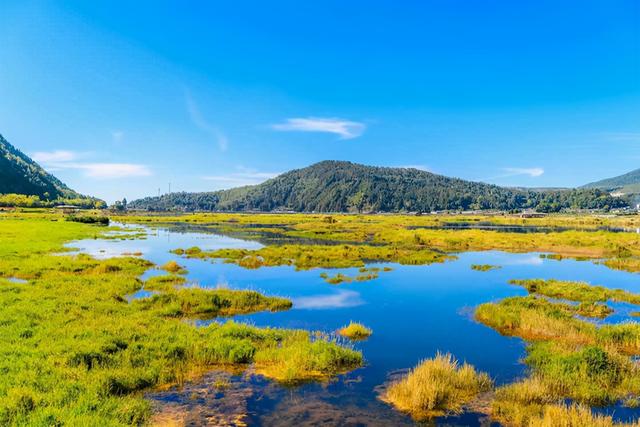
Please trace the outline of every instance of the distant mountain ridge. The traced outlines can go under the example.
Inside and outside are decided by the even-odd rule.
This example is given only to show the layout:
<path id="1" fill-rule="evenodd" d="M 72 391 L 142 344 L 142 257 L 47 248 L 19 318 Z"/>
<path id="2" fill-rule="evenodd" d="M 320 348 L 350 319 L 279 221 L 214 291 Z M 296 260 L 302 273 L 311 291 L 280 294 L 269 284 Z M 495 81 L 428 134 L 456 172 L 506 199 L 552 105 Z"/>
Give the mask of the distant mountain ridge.
<path id="1" fill-rule="evenodd" d="M 62 200 L 80 202 L 84 204 L 94 204 L 101 201 L 80 194 L 71 189 L 53 175 L 49 173 L 29 157 L 9 143 L 4 137 L 0 134 L 0 194 L 16 194 L 30 196 L 36 196 L 43 201 L 51 201 Z"/>
<path id="2" fill-rule="evenodd" d="M 205 193 L 175 193 L 141 199 L 129 203 L 130 208 L 150 210 L 219 211 L 247 211 L 344 212 L 428 212 L 442 210 L 484 210 L 491 209 L 504 210 L 534 208 L 543 211 L 557 211 L 564 208 L 595 209 L 624 207 L 628 204 L 625 200 L 612 197 L 606 192 L 596 189 L 534 191 L 501 187 L 495 185 L 452 178 L 412 168 L 396 168 L 369 166 L 343 161 L 323 161 L 307 167 L 290 171 L 257 185 Z"/>
<path id="3" fill-rule="evenodd" d="M 622 175 L 610 178 L 587 184 L 582 188 L 595 188 L 610 191 L 618 191 L 627 194 L 640 194 L 640 169 L 637 169 Z"/>

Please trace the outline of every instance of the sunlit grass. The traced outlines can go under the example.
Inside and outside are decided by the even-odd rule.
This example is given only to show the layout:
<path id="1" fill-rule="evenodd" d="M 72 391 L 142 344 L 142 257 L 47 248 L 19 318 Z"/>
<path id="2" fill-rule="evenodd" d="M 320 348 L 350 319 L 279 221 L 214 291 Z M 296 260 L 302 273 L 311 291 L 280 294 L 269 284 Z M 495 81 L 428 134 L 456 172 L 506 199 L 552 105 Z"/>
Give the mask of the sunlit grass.
<path id="1" fill-rule="evenodd" d="M 488 375 L 477 371 L 470 365 L 465 363 L 461 365 L 449 354 L 439 354 L 432 359 L 428 359 L 423 361 L 400 380 L 390 385 L 381 398 L 391 404 L 399 410 L 410 414 L 417 419 L 425 419 L 451 412 L 458 412 L 481 392 L 487 391 L 492 388 L 492 381 Z"/>
<path id="2" fill-rule="evenodd" d="M 246 268 L 252 269 L 269 266 L 291 265 L 301 270 L 320 267 L 325 268 L 365 267 L 365 261 L 397 262 L 401 264 L 414 265 L 421 265 L 447 261 L 454 257 L 421 247 L 397 247 L 385 245 L 377 246 L 344 244 L 346 245 L 274 245 L 255 250 L 239 249 L 223 249 L 211 251 L 177 249 L 172 252 L 191 258 L 219 258 Z"/>
<path id="3" fill-rule="evenodd" d="M 368 338 L 372 334 L 372 330 L 361 324 L 356 322 L 350 322 L 348 325 L 338 330 L 338 334 L 352 340 L 362 340 Z"/>
<path id="4" fill-rule="evenodd" d="M 626 302 L 633 304 L 640 304 L 640 295 L 620 289 L 612 289 L 583 282 L 553 280 L 533 279 L 527 280 L 511 280 L 510 283 L 524 287 L 529 293 L 573 301 L 589 303 L 613 301 Z"/>
<path id="5" fill-rule="evenodd" d="M 174 274 L 186 274 L 187 272 L 182 266 L 172 259 L 160 267 L 161 269 Z"/>
<path id="6" fill-rule="evenodd" d="M 363 360 L 361 353 L 351 349 L 337 345 L 325 337 L 317 337 L 311 341 L 307 332 L 300 331 L 276 344 L 268 347 L 256 354 L 255 361 L 257 372 L 285 383 L 293 383 L 310 380 L 325 379 L 330 375 L 337 374 L 361 365 Z"/>
<path id="7" fill-rule="evenodd" d="M 532 371 L 532 376 L 519 382 L 499 388 L 492 404 L 492 416 L 510 425 L 522 426 L 537 425 L 593 425 L 579 423 L 584 422 L 596 425 L 612 425 L 609 417 L 592 417 L 589 411 L 575 407 L 568 408 L 556 405 L 567 399 L 577 403 L 601 406 L 620 402 L 634 406 L 640 396 L 640 368 L 627 356 L 640 354 L 640 324 L 633 322 L 599 326 L 580 319 L 576 315 L 599 317 L 606 315 L 612 310 L 598 301 L 614 300 L 637 301 L 637 295 L 629 292 L 598 287 L 578 282 L 531 280 L 514 282 L 525 287 L 534 295 L 508 298 L 496 303 L 483 304 L 476 309 L 476 319 L 506 335 L 518 336 L 532 342 L 528 346 L 525 361 Z M 572 305 L 535 296 L 536 294 L 582 302 L 578 305 Z M 566 424 L 554 424 L 550 414 L 559 417 L 557 422 Z"/>

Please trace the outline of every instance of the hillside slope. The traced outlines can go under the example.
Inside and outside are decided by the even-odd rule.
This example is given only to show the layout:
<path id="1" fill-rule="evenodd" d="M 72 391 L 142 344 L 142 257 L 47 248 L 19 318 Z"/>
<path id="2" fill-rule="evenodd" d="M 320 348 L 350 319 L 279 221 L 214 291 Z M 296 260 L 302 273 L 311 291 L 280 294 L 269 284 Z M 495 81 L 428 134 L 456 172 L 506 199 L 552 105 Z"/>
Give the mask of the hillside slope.
<path id="1" fill-rule="evenodd" d="M 333 212 L 428 212 L 439 210 L 499 209 L 503 210 L 529 208 L 535 208 L 545 211 L 555 211 L 565 208 L 594 208 L 621 207 L 626 205 L 625 200 L 610 197 L 607 193 L 596 189 L 580 190 L 536 191 L 506 188 L 488 184 L 447 177 L 416 169 L 366 166 L 343 161 L 324 161 L 305 168 L 290 171 L 258 185 L 214 192 L 196 193 L 174 193 L 158 197 L 145 198 L 129 203 L 130 208 L 151 210 L 260 211 Z"/>
<path id="2" fill-rule="evenodd" d="M 98 200 L 84 196 L 72 190 L 54 176 L 47 172 L 33 160 L 9 143 L 4 137 L 0 134 L 0 194 L 15 194 L 35 196 L 44 201 L 67 200 L 88 200 L 97 202 Z"/>
<path id="3" fill-rule="evenodd" d="M 640 169 L 637 169 L 622 175 L 587 184 L 582 188 L 596 188 L 604 190 L 619 190 L 626 194 L 636 193 L 640 193 Z"/>

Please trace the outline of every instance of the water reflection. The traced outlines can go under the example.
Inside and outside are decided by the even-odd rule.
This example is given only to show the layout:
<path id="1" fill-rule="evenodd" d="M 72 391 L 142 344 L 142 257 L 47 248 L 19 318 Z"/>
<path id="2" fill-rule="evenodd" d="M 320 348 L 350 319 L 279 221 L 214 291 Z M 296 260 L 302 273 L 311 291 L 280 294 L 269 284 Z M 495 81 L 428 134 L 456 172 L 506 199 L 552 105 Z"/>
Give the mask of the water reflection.
<path id="1" fill-rule="evenodd" d="M 338 290 L 332 294 L 316 295 L 293 298 L 292 300 L 295 309 L 317 309 L 340 308 L 345 308 L 358 306 L 364 304 L 359 292 L 348 290 Z"/>

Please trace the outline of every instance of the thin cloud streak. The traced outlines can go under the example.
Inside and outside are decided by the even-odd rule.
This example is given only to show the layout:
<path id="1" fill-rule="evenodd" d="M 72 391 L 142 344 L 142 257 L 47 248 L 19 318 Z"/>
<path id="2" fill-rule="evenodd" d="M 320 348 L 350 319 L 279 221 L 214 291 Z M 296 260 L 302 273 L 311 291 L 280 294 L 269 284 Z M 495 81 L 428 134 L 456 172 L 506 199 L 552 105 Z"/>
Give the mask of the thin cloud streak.
<path id="1" fill-rule="evenodd" d="M 72 151 L 62 150 L 57 150 L 50 152 L 35 152 L 32 157 L 35 161 L 42 163 L 49 172 L 65 170 L 79 170 L 83 171 L 86 177 L 98 179 L 114 179 L 130 177 L 135 177 L 152 176 L 152 171 L 145 165 L 140 164 L 124 163 L 88 162 L 79 162 L 75 161 L 81 156 L 77 153 Z"/>
<path id="2" fill-rule="evenodd" d="M 278 131 L 318 132 L 323 133 L 329 133 L 337 135 L 342 139 L 351 139 L 356 138 L 362 135 L 367 126 L 363 123 L 337 118 L 326 118 L 310 117 L 308 118 L 289 118 L 283 123 L 270 125 L 272 129 Z"/>
<path id="3" fill-rule="evenodd" d="M 504 168 L 504 171 L 508 174 L 505 176 L 512 176 L 527 175 L 531 177 L 537 177 L 542 176 L 545 172 L 543 168 L 536 167 L 532 168 L 515 168 L 511 167 L 509 168 Z"/>
<path id="4" fill-rule="evenodd" d="M 532 178 L 536 178 L 542 176 L 545 172 L 543 168 L 537 167 L 528 168 L 514 167 L 509 167 L 501 169 L 506 173 L 499 175 L 495 176 L 477 180 L 483 182 L 492 181 L 507 178 L 519 176 L 527 176 Z"/>
<path id="5" fill-rule="evenodd" d="M 201 130 L 213 137 L 216 141 L 221 151 L 226 151 L 229 145 L 228 139 L 218 127 L 208 122 L 203 116 L 199 108 L 189 92 L 185 90 L 185 100 L 190 118 L 193 124 Z"/>
<path id="6" fill-rule="evenodd" d="M 75 152 L 64 150 L 57 150 L 50 152 L 36 152 L 31 155 L 31 157 L 34 161 L 43 163 L 60 162 L 66 162 L 75 160 L 78 156 Z"/>
<path id="7" fill-rule="evenodd" d="M 113 179 L 131 177 L 140 177 L 151 176 L 152 172 L 146 165 L 125 163 L 74 163 L 67 165 L 68 168 L 79 169 L 85 171 L 85 175 L 92 178 L 103 179 Z"/>

